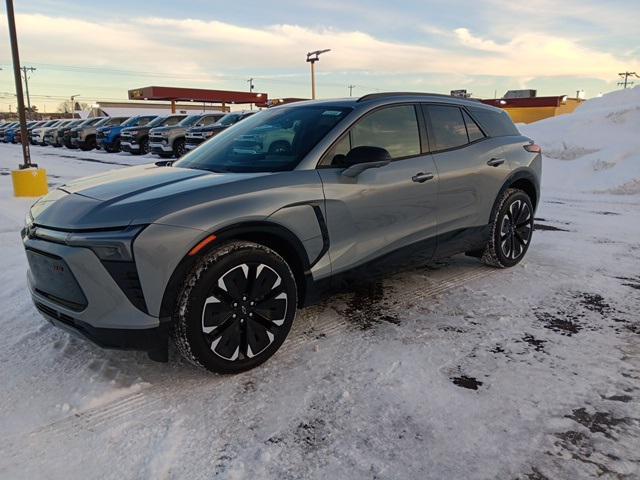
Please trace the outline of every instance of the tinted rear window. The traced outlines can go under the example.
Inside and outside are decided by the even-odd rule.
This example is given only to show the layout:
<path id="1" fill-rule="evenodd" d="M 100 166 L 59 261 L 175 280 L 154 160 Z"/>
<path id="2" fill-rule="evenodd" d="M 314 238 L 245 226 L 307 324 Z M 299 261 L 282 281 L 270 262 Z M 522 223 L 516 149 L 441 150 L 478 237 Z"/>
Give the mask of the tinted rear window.
<path id="1" fill-rule="evenodd" d="M 469 143 L 468 139 L 467 132 L 461 111 L 458 107 L 428 105 L 428 111 L 432 126 L 436 151 L 446 150 L 452 148 L 460 147 Z"/>
<path id="2" fill-rule="evenodd" d="M 484 135 L 479 127 L 475 121 L 463 110 L 463 115 L 467 129 L 469 140 L 471 142 L 484 138 Z"/>
<path id="3" fill-rule="evenodd" d="M 479 122 L 482 129 L 486 132 L 488 136 L 493 137 L 516 135 L 520 135 L 520 134 L 508 114 L 504 111 L 500 111 L 483 108 L 468 107 L 474 118 Z"/>

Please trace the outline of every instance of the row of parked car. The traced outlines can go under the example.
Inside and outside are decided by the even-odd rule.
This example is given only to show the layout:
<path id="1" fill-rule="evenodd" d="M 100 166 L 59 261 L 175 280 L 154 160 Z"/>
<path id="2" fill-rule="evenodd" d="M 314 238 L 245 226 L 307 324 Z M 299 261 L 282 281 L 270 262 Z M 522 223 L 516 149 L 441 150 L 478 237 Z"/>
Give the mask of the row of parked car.
<path id="1" fill-rule="evenodd" d="M 101 149 L 111 153 L 123 151 L 138 155 L 152 153 L 164 158 L 180 157 L 185 153 L 223 130 L 256 112 L 250 111 L 226 113 L 209 113 L 192 115 L 176 114 L 162 116 L 152 115 L 141 115 L 130 117 L 94 117 L 86 119 L 70 119 L 39 121 L 31 121 L 26 124 L 30 143 L 34 145 L 61 147 L 86 151 L 94 149 Z M 21 134 L 19 121 L 0 125 L 0 142 L 9 143 L 21 143 Z"/>

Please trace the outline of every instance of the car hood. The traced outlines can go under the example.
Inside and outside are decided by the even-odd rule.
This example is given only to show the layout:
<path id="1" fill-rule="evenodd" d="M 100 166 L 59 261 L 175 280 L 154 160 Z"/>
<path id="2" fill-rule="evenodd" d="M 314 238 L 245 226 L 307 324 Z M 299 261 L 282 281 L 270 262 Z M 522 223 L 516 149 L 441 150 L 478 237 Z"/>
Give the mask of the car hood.
<path id="1" fill-rule="evenodd" d="M 161 166 L 153 164 L 120 169 L 77 180 L 62 186 L 48 194 L 33 205 L 31 211 L 34 222 L 38 225 L 61 229 L 90 229 L 123 227 L 130 224 L 149 224 L 179 208 L 188 208 L 189 198 L 195 198 L 197 193 L 207 190 L 214 199 L 216 188 L 231 183 L 248 180 L 268 173 L 243 174 L 225 173 L 216 173 L 200 170 Z"/>
<path id="2" fill-rule="evenodd" d="M 150 129 L 150 133 L 158 133 L 167 132 L 174 128 L 175 127 L 170 127 L 164 126 L 166 127 L 155 127 Z"/>

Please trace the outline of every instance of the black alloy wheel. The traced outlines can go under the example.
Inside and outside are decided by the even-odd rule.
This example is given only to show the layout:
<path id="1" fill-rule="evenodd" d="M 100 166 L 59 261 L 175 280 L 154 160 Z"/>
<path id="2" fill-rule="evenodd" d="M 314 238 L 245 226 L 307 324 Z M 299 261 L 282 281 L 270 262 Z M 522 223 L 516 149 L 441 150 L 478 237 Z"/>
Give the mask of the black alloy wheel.
<path id="1" fill-rule="evenodd" d="M 532 217 L 532 213 L 528 203 L 521 199 L 516 199 L 510 205 L 502 217 L 500 231 L 500 247 L 504 256 L 513 260 L 520 258 L 525 252 L 530 240 L 533 229 Z"/>
<path id="2" fill-rule="evenodd" d="M 294 277 L 287 263 L 276 253 L 263 245 L 242 241 L 232 241 L 221 246 L 204 256 L 187 278 L 177 304 L 174 327 L 174 339 L 179 351 L 191 362 L 219 373 L 236 373 L 253 368 L 270 358 L 284 341 L 291 327 L 297 307 L 297 291 Z"/>
<path id="3" fill-rule="evenodd" d="M 482 255 L 482 260 L 489 265 L 501 268 L 511 267 L 520 262 L 529 248 L 533 232 L 534 210 L 529 196 L 522 190 L 510 188 L 503 193 L 497 203 L 497 207 L 492 218 L 490 239 Z"/>

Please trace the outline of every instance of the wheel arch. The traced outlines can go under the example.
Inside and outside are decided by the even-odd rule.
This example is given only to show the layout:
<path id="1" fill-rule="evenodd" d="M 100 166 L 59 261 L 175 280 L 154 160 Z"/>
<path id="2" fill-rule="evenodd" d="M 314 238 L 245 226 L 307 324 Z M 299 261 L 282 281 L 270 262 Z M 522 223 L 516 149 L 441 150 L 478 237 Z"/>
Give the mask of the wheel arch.
<path id="1" fill-rule="evenodd" d="M 273 250 L 281 256 L 291 268 L 295 278 L 298 291 L 298 305 L 303 305 L 308 283 L 310 265 L 307 253 L 300 239 L 292 232 L 284 226 L 269 221 L 253 221 L 228 226 L 216 231 L 207 233 L 190 247 L 173 272 L 165 288 L 160 309 L 160 318 L 164 321 L 169 321 L 173 313 L 173 309 L 179 293 L 182 280 L 200 258 L 213 249 L 230 240 L 245 240 L 263 245 Z M 188 255 L 189 251 L 212 233 L 216 236 L 215 240 L 193 256 Z"/>
<path id="2" fill-rule="evenodd" d="M 535 211 L 539 202 L 540 192 L 539 182 L 531 172 L 524 170 L 520 170 L 509 176 L 497 194 L 490 214 L 489 224 L 493 221 L 497 205 L 503 193 L 510 188 L 516 188 L 522 190 L 530 197 L 534 212 Z"/>

